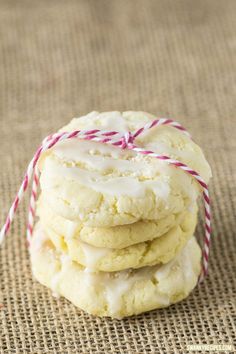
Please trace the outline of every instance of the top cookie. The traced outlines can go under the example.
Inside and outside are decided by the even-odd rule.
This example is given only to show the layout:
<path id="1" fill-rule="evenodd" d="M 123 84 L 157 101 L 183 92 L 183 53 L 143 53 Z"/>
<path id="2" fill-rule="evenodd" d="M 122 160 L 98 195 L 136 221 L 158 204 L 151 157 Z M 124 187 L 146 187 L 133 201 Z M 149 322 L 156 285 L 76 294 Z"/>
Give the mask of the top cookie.
<path id="1" fill-rule="evenodd" d="M 71 220 L 83 222 L 86 226 L 103 227 L 128 224 L 141 220 L 158 220 L 173 213 L 177 213 L 187 208 L 192 208 L 200 192 L 199 186 L 190 175 L 162 161 L 127 150 L 96 142 L 80 140 L 76 138 L 60 142 L 42 155 L 39 165 L 42 173 L 40 180 L 42 189 L 47 197 L 47 202 L 55 213 Z M 144 148 L 170 157 L 179 160 L 198 172 L 207 183 L 211 175 L 211 171 L 201 149 L 184 133 L 170 126 L 160 126 L 151 129 L 137 137 L 135 144 Z M 76 130 L 98 129 L 124 132 L 129 131 L 133 132 L 156 118 L 152 115 L 142 112 L 109 112 L 103 113 L 93 112 L 84 117 L 74 119 L 66 126 L 60 130 L 70 132 Z"/>

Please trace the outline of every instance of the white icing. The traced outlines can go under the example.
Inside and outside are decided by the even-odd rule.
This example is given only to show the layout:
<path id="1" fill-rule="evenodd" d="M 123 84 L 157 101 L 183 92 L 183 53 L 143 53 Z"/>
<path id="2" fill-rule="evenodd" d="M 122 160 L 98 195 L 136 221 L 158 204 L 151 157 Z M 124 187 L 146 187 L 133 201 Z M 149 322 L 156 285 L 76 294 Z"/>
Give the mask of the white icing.
<path id="1" fill-rule="evenodd" d="M 65 219 L 66 221 L 66 232 L 64 236 L 68 238 L 72 238 L 74 235 L 77 228 L 77 223 L 74 222 L 69 220 L 70 219 Z"/>
<path id="2" fill-rule="evenodd" d="M 73 139 L 69 140 L 65 140 L 57 143 L 53 149 L 53 153 L 62 159 L 65 159 L 69 161 L 81 161 L 85 162 L 90 165 L 92 161 L 100 162 L 95 158 L 99 158 L 102 156 L 110 156 L 115 159 L 118 159 L 119 157 L 127 155 L 127 152 L 120 149 L 107 144 L 104 144 L 86 140 L 88 141 L 77 139 Z"/>
<path id="3" fill-rule="evenodd" d="M 140 181 L 134 177 L 124 177 L 126 176 L 116 177 L 103 176 L 99 173 L 94 171 L 87 171 L 77 167 L 67 167 L 59 164 L 55 161 L 51 159 L 46 159 L 44 168 L 41 177 L 41 183 L 42 189 L 49 189 L 55 187 L 57 184 L 57 177 L 64 178 L 77 181 L 84 186 L 89 187 L 99 192 L 117 196 L 126 195 L 133 197 L 140 197 L 144 196 L 147 189 L 152 189 L 155 193 L 157 197 L 165 199 L 169 196 L 169 190 L 168 181 L 164 181 L 160 179 L 149 181 L 151 180 Z"/>
<path id="4" fill-rule="evenodd" d="M 194 248 L 194 238 L 192 237 L 187 243 L 184 247 L 177 255 L 173 260 L 163 265 L 159 268 L 157 270 L 154 275 L 157 280 L 160 281 L 167 278 L 170 274 L 173 268 L 179 267 L 181 269 L 181 273 L 185 278 L 189 278 L 194 276 L 194 273 L 192 268 L 191 249 Z"/>
<path id="5" fill-rule="evenodd" d="M 146 187 L 154 191 L 155 195 L 160 198 L 164 200 L 166 200 L 167 199 L 170 192 L 170 188 L 168 183 L 169 182 L 160 180 L 158 181 L 145 181 L 144 183 Z"/>
<path id="6" fill-rule="evenodd" d="M 198 197 L 199 193 L 199 189 L 197 183 L 193 181 L 195 180 L 193 178 L 183 171 L 173 168 L 169 171 L 169 176 L 173 179 L 176 186 L 176 189 L 182 191 L 183 194 L 187 195 L 191 203 L 187 206 L 189 211 L 192 212 L 195 210 L 196 201 Z"/>
<path id="7" fill-rule="evenodd" d="M 122 296 L 126 293 L 132 284 L 131 282 L 126 279 L 122 279 L 122 277 L 118 277 L 117 279 L 114 279 L 109 282 L 106 287 L 105 293 L 108 303 L 111 314 L 115 315 L 119 312 L 121 305 Z"/>
<path id="8" fill-rule="evenodd" d="M 85 270 L 89 272 L 89 271 L 94 270 L 96 265 L 99 260 L 108 254 L 108 253 L 112 251 L 106 248 L 101 248 L 95 247 L 83 242 L 80 242 L 80 244 L 85 256 L 85 261 L 87 269 Z"/>
<path id="9" fill-rule="evenodd" d="M 186 281 L 188 281 L 194 277 L 194 272 L 192 264 L 192 260 L 193 254 L 192 256 L 193 251 L 192 250 L 194 247 L 194 240 L 192 237 L 188 242 L 188 243 L 183 249 L 181 254 L 182 268 L 184 269 L 184 273 L 183 274 Z"/>
<path id="10" fill-rule="evenodd" d="M 35 232 L 33 236 L 34 238 L 33 242 L 31 242 L 30 247 L 30 252 L 33 253 L 35 252 L 36 254 L 41 249 L 45 241 L 48 239 L 46 235 L 41 226 L 37 225 L 37 232 Z"/>
<path id="11" fill-rule="evenodd" d="M 110 311 L 114 315 L 118 316 L 121 306 L 122 302 L 122 298 L 136 282 L 139 282 L 143 280 L 151 279 L 154 273 L 158 266 L 152 267 L 144 267 L 139 269 L 135 271 L 127 270 L 120 272 L 116 273 L 115 277 L 109 278 L 104 281 L 105 287 L 105 292 L 106 298 L 108 302 Z M 159 303 L 166 307 L 169 303 L 169 297 L 165 294 L 163 295 L 158 292 L 158 285 L 156 285 L 157 289 L 157 294 L 155 295 L 159 298 Z"/>
<path id="12" fill-rule="evenodd" d="M 93 270 L 89 268 L 85 268 L 84 271 L 83 281 L 86 287 L 87 286 L 90 288 L 95 288 L 101 286 L 104 276 L 99 272 L 93 272 Z"/>
<path id="13" fill-rule="evenodd" d="M 176 262 L 176 258 L 171 261 L 163 265 L 156 271 L 154 277 L 155 275 L 155 278 L 159 281 L 168 277 L 173 267 Z"/>
<path id="14" fill-rule="evenodd" d="M 111 146 L 90 141 L 84 141 L 73 139 L 75 140 L 68 141 L 70 140 L 62 141 L 56 145 L 53 151 L 55 155 L 59 157 L 62 161 L 60 162 L 66 161 L 75 166 L 76 163 L 84 163 L 86 167 L 99 172 L 99 175 L 103 175 L 112 171 L 114 174 L 116 170 L 120 174 L 124 174 L 134 176 L 143 176 L 152 178 L 159 174 L 163 165 L 160 161 L 155 160 L 155 163 L 145 160 L 135 153 L 131 151 L 125 151 Z"/>
<path id="15" fill-rule="evenodd" d="M 62 277 L 64 273 L 66 273 L 68 269 L 71 264 L 71 259 L 68 255 L 62 254 L 60 256 L 61 267 L 60 270 L 56 272 L 56 274 L 52 277 L 51 281 L 51 285 L 52 293 L 54 297 L 58 297 L 60 296 L 59 291 L 59 284 Z"/>

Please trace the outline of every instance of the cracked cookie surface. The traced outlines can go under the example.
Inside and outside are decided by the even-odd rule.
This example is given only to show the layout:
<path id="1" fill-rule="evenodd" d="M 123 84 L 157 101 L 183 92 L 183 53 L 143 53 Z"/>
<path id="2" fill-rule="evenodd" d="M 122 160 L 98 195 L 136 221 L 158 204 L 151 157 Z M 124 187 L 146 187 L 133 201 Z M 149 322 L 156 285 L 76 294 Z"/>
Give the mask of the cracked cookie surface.
<path id="1" fill-rule="evenodd" d="M 175 226 L 178 226 L 183 220 L 187 211 L 185 210 L 176 214 L 169 215 L 159 220 L 143 221 L 139 221 L 131 224 L 121 225 L 110 227 L 90 227 L 83 224 L 84 223 L 69 220 L 55 213 L 51 207 L 47 204 L 47 197 L 42 194 L 39 199 L 37 207 L 37 214 L 39 217 L 43 226 L 48 227 L 55 233 L 69 239 L 69 238 L 78 239 L 94 247 L 106 248 L 121 249 L 143 242 L 152 240 L 163 235 Z M 193 213 L 196 207 L 194 206 L 192 210 Z"/>
<path id="2" fill-rule="evenodd" d="M 70 220 L 80 222 L 87 226 L 94 227 L 104 227 L 128 224 L 143 220 L 159 220 L 170 215 L 179 213 L 185 209 L 192 207 L 201 191 L 192 177 L 172 166 L 168 166 L 165 162 L 129 151 L 91 141 L 82 141 L 78 139 L 73 139 L 62 142 L 43 154 L 39 165 L 42 172 L 40 182 L 43 193 L 47 195 L 47 201 L 54 212 Z M 200 148 L 187 136 L 182 132 L 172 127 L 164 126 L 159 126 L 139 136 L 135 142 L 139 146 L 184 162 L 199 173 L 207 183 L 211 175 L 211 170 Z M 133 132 L 155 118 L 150 114 L 142 112 L 108 112 L 104 113 L 92 112 L 86 116 L 74 119 L 60 131 L 71 131 L 81 129 L 99 128 L 105 130 L 116 130 L 122 133 L 129 131 Z"/>
<path id="3" fill-rule="evenodd" d="M 196 211 L 192 213 L 188 212 L 185 213 L 182 221 L 161 236 L 149 241 L 143 242 L 121 249 L 114 249 L 95 247 L 83 242 L 79 237 L 66 237 L 61 233 L 57 233 L 49 226 L 44 226 L 42 227 L 44 231 L 53 243 L 58 251 L 67 253 L 72 260 L 94 271 L 114 272 L 130 268 L 139 268 L 159 264 L 165 264 L 175 257 L 184 246 L 193 234 L 197 223 L 197 214 Z"/>

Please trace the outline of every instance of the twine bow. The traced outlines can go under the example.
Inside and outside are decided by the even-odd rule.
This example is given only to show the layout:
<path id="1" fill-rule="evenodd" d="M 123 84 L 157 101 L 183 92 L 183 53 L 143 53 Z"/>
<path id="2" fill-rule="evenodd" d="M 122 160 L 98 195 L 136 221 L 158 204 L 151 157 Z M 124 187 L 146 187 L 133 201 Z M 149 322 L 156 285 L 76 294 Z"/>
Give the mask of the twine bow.
<path id="1" fill-rule="evenodd" d="M 56 145 L 59 141 L 76 138 L 84 140 L 90 140 L 115 146 L 122 149 L 128 149 L 136 152 L 136 153 L 148 156 L 164 161 L 171 165 L 184 171 L 193 177 L 197 181 L 201 188 L 204 202 L 205 220 L 205 232 L 203 244 L 203 250 L 202 269 L 199 281 L 201 282 L 207 274 L 208 268 L 211 233 L 211 218 L 209 194 L 207 185 L 201 176 L 195 171 L 180 161 L 172 159 L 167 156 L 158 154 L 152 151 L 144 149 L 135 145 L 134 144 L 135 139 L 141 134 L 154 127 L 162 125 L 168 125 L 180 130 L 190 137 L 189 132 L 177 122 L 170 119 L 161 118 L 152 121 L 136 131 L 135 133 L 128 132 L 122 133 L 115 131 L 105 131 L 97 129 L 89 130 L 79 130 L 71 132 L 65 132 L 52 134 L 45 138 L 30 162 L 27 169 L 21 185 L 7 216 L 6 221 L 0 232 L 0 244 L 2 243 L 9 230 L 15 214 L 25 192 L 26 192 L 33 175 L 32 189 L 30 198 L 27 231 L 27 239 L 29 244 L 30 242 L 33 231 L 37 193 L 39 182 L 39 175 L 40 175 L 37 163 L 42 153 Z"/>

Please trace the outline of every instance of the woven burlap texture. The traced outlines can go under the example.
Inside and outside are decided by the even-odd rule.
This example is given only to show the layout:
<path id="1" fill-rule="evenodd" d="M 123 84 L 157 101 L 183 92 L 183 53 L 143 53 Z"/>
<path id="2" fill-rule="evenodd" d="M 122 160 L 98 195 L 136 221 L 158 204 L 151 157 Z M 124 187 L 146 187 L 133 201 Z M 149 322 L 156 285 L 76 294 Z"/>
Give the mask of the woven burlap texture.
<path id="1" fill-rule="evenodd" d="M 2 224 L 19 185 L 28 162 L 42 138 L 65 124 L 74 116 L 79 116 L 93 110 L 143 110 L 162 116 L 176 119 L 193 133 L 195 139 L 203 148 L 215 174 L 211 186 L 214 220 L 209 277 L 186 300 L 169 308 L 122 320 L 100 319 L 86 314 L 64 299 L 53 298 L 49 290 L 36 282 L 32 277 L 25 235 L 28 194 L 21 206 L 10 232 L 0 250 L 0 353 L 164 353 L 189 353 L 188 345 L 197 344 L 232 345 L 232 353 L 235 337 L 235 277 L 236 271 L 235 226 L 235 186 L 236 66 L 236 0 L 164 1 L 146 0 L 42 1 L 7 1 L 0 1 L 0 135 L 0 219 Z M 196 236 L 201 239 L 203 232 L 203 218 L 201 218 Z"/>

